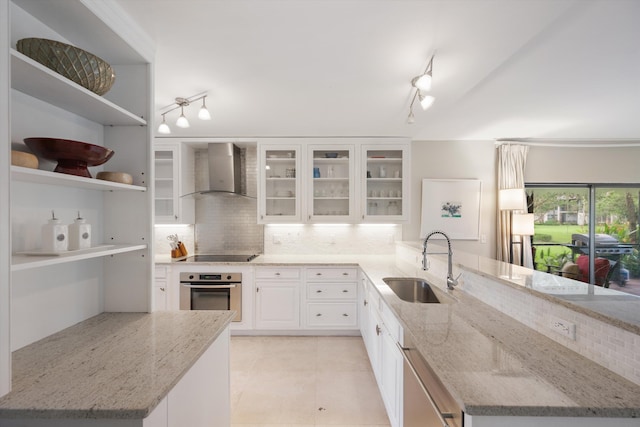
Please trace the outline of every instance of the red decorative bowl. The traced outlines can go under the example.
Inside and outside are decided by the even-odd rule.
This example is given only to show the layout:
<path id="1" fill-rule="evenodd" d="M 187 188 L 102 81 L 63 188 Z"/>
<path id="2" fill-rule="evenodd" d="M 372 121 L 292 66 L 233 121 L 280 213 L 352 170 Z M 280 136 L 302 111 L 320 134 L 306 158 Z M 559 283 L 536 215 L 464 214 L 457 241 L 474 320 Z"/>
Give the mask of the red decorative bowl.
<path id="1" fill-rule="evenodd" d="M 114 151 L 102 146 L 71 140 L 52 138 L 39 137 L 35 138 L 25 138 L 24 142 L 36 155 L 42 158 L 59 162 L 53 172 L 56 172 L 92 178 L 87 167 L 91 166 L 97 166 L 105 163 L 113 156 Z"/>

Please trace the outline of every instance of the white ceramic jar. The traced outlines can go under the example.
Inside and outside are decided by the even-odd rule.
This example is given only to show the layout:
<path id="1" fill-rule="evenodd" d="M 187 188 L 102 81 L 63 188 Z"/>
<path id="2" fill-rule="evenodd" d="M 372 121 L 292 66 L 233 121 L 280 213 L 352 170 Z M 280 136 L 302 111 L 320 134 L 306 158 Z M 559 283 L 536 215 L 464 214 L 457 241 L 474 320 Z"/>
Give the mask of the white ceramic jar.
<path id="1" fill-rule="evenodd" d="M 61 220 L 55 218 L 55 215 L 52 211 L 52 218 L 42 228 L 42 250 L 46 252 L 60 252 L 68 250 L 68 229 L 67 225 L 61 223 Z"/>
<path id="2" fill-rule="evenodd" d="M 69 225 L 69 250 L 73 250 L 86 249 L 91 247 L 91 225 L 87 223 L 85 219 L 80 217 L 80 213 L 78 213 L 78 217 L 75 219 L 73 224 Z"/>

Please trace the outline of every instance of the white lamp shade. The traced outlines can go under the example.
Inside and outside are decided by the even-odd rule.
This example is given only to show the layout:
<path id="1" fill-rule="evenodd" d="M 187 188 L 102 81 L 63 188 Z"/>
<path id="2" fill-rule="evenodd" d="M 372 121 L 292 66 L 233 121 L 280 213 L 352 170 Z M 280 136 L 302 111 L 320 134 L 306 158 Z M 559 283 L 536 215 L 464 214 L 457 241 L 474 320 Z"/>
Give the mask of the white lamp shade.
<path id="1" fill-rule="evenodd" d="M 211 120 L 211 116 L 209 111 L 208 111 L 207 107 L 203 105 L 200 109 L 198 113 L 198 118 L 202 120 Z"/>
<path id="2" fill-rule="evenodd" d="M 535 234 L 534 229 L 534 214 L 513 214 L 512 230 L 512 234 L 517 235 L 530 236 Z"/>
<path id="3" fill-rule="evenodd" d="M 432 82 L 432 77 L 430 74 L 426 73 L 424 74 L 414 78 L 412 81 L 413 86 L 417 88 L 422 91 L 429 91 L 431 90 Z"/>
<path id="4" fill-rule="evenodd" d="M 183 128 L 188 128 L 190 125 L 187 119 L 184 115 L 185 114 L 181 114 L 177 120 L 176 123 L 177 126 Z"/>
<path id="5" fill-rule="evenodd" d="M 515 188 L 511 189 L 503 189 L 499 190 L 499 210 L 521 210 L 525 208 L 525 196 L 524 189 L 520 188 Z"/>
<path id="6" fill-rule="evenodd" d="M 163 121 L 159 126 L 158 129 L 158 133 L 163 134 L 170 134 L 171 132 L 171 131 L 167 123 Z"/>
<path id="7" fill-rule="evenodd" d="M 420 104 L 423 110 L 427 110 L 434 103 L 435 99 L 432 95 L 428 95 L 420 97 Z"/>

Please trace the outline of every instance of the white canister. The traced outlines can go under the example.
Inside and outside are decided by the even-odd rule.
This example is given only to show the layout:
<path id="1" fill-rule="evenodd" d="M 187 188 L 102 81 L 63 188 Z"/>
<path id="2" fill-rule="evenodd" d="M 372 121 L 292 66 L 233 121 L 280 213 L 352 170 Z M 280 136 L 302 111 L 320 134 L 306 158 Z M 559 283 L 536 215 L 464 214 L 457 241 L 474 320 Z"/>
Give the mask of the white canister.
<path id="1" fill-rule="evenodd" d="M 382 178 L 386 178 L 387 174 L 386 169 L 384 166 L 380 166 L 379 171 L 379 177 Z"/>
<path id="2" fill-rule="evenodd" d="M 56 218 L 54 213 L 52 211 L 52 218 L 42 228 L 42 250 L 48 252 L 60 252 L 68 250 L 68 229 L 67 225 L 62 224 L 60 220 Z"/>
<path id="3" fill-rule="evenodd" d="M 85 219 L 80 217 L 80 213 L 78 213 L 78 217 L 75 219 L 73 224 L 69 225 L 69 250 L 73 250 L 86 249 L 91 247 L 91 225 L 87 223 Z"/>

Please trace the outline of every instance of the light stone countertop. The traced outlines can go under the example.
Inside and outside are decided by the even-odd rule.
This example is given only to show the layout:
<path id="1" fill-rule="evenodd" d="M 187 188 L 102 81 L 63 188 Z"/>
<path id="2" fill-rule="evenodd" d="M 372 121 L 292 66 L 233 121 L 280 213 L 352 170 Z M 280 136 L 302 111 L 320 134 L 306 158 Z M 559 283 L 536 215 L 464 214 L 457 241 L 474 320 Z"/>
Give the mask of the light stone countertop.
<path id="1" fill-rule="evenodd" d="M 622 292 L 534 270 L 457 250 L 454 256 L 454 263 L 467 270 L 492 279 L 506 285 L 548 300 L 601 321 L 636 334 L 640 335 L 640 297 Z M 416 241 L 398 243 L 408 248 L 422 250 L 422 244 Z"/>
<path id="2" fill-rule="evenodd" d="M 468 415 L 516 416 L 633 417 L 640 418 L 640 387 L 505 315 L 457 288 L 448 294 L 456 301 L 451 304 L 418 304 L 401 301 L 381 279 L 385 277 L 400 277 L 409 275 L 397 267 L 394 255 L 261 255 L 248 264 L 258 266 L 281 266 L 314 265 L 322 266 L 357 265 L 361 267 L 389 307 L 393 310 L 425 359 Z M 471 266 L 456 256 L 456 263 L 488 277 L 498 272 L 493 264 L 486 267 L 477 266 L 480 257 L 471 260 Z M 445 292 L 444 277 L 434 277 L 428 272 L 420 272 L 420 276 L 426 278 Z M 522 286 L 517 283 L 501 280 L 507 286 Z M 531 270 L 521 269 L 529 272 L 529 284 L 532 276 Z"/>
<path id="3" fill-rule="evenodd" d="M 444 277 L 433 277 L 427 271 L 420 274 L 456 302 L 449 304 L 418 304 L 401 301 L 381 279 L 385 277 L 408 276 L 391 262 L 363 259 L 360 265 L 390 308 L 394 311 L 419 351 L 467 414 L 472 415 L 512 416 L 611 417 L 640 418 L 640 387 L 507 316 L 460 290 L 445 291 Z"/>
<path id="4" fill-rule="evenodd" d="M 103 313 L 13 352 L 12 377 L 12 391 L 0 399 L 0 418 L 88 418 L 143 419 L 150 413 L 229 324 L 236 313 L 216 311 L 164 311 L 151 313 Z"/>

